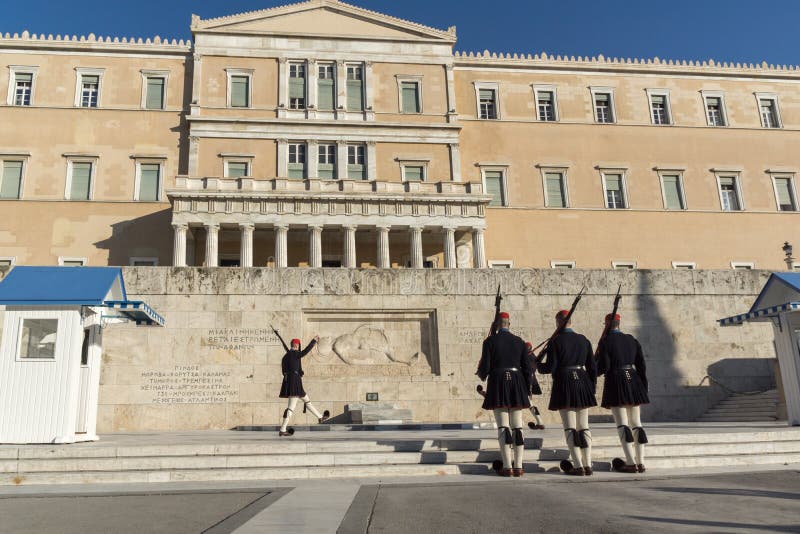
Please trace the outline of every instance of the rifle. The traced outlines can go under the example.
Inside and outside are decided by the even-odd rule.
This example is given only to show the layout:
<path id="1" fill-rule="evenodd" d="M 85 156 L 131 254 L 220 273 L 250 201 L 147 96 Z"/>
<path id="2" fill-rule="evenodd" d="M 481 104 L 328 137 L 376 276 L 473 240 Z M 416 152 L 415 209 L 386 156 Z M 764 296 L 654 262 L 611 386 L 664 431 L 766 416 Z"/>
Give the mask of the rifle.
<path id="1" fill-rule="evenodd" d="M 535 352 L 537 348 L 544 346 L 541 352 L 534 358 L 538 364 L 543 359 L 551 341 L 561 333 L 566 327 L 579 303 L 586 288 L 585 284 L 574 299 L 570 309 L 567 315 L 559 324 L 551 336 L 547 339 L 532 349 L 531 352 Z"/>
<path id="2" fill-rule="evenodd" d="M 288 347 L 283 339 L 280 335 L 278 331 L 270 324 L 270 327 L 275 334 L 276 335 L 286 351 L 288 352 L 289 351 L 289 347 Z"/>
<path id="3" fill-rule="evenodd" d="M 495 309 L 495 313 L 493 321 L 491 325 L 489 335 L 491 336 L 496 334 L 499 329 L 500 319 L 500 306 L 502 299 L 500 291 L 500 284 L 498 284 L 497 292 L 494 305 Z"/>
<path id="4" fill-rule="evenodd" d="M 613 307 L 610 315 L 612 316 L 612 321 L 608 321 L 605 325 L 603 331 L 596 347 L 595 353 L 594 355 L 596 359 L 599 355 L 600 345 L 607 337 L 611 329 L 611 324 L 613 320 L 613 316 L 617 313 L 618 308 L 621 297 L 620 293 L 621 291 L 621 283 L 619 286 L 613 302 Z"/>

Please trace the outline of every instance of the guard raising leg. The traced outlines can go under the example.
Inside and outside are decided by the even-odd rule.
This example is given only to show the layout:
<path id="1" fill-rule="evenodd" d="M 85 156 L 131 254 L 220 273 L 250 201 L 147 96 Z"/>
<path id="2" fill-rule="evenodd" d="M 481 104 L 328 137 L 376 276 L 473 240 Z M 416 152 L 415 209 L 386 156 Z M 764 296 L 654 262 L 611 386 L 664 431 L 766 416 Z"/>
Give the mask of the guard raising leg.
<path id="1" fill-rule="evenodd" d="M 304 412 L 308 409 L 317 419 L 320 424 L 331 416 L 327 409 L 321 415 L 311 402 L 303 387 L 302 379 L 303 373 L 301 359 L 309 353 L 318 341 L 320 337 L 316 336 L 301 352 L 300 347 L 301 343 L 299 339 L 291 339 L 291 348 L 284 346 L 286 353 L 281 362 L 283 378 L 279 397 L 288 399 L 288 405 L 284 413 L 281 427 L 279 431 L 279 436 L 292 436 L 295 430 L 288 427 L 289 422 L 296 410 L 298 400 L 302 400 L 304 404 Z"/>

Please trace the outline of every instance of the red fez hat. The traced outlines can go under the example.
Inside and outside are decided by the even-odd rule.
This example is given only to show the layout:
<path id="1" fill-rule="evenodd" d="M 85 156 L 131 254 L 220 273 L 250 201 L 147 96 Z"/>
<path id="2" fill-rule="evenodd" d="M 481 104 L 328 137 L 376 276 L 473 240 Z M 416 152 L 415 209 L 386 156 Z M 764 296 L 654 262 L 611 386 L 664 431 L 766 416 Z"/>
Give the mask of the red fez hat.
<path id="1" fill-rule="evenodd" d="M 532 343 L 530 342 L 526 342 L 525 345 L 527 349 L 531 349 L 532 347 Z"/>
<path id="2" fill-rule="evenodd" d="M 613 316 L 613 320 L 616 321 L 620 321 L 620 315 L 618 314 L 614 314 Z M 609 321 L 612 320 L 612 313 L 611 315 L 610 313 L 605 316 L 605 321 Z"/>
<path id="3" fill-rule="evenodd" d="M 293 345 L 294 344 L 301 345 L 301 340 L 296 338 L 295 338 L 291 340 L 291 344 Z"/>
<path id="4" fill-rule="evenodd" d="M 503 319 L 509 319 L 510 317 L 508 313 L 506 312 L 501 312 L 499 315 L 500 318 Z"/>
<path id="5" fill-rule="evenodd" d="M 561 319 L 566 318 L 567 315 L 569 315 L 569 311 L 567 310 L 559 310 L 561 311 L 557 312 L 556 317 L 557 319 Z"/>

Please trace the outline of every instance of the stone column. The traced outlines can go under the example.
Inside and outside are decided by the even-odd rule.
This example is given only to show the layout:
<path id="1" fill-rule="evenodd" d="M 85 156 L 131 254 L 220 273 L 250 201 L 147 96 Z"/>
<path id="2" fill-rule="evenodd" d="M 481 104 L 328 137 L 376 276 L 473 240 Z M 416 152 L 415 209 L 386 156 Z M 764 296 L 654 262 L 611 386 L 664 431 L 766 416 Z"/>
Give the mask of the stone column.
<path id="1" fill-rule="evenodd" d="M 323 225 L 309 225 L 310 237 L 309 266 L 313 268 L 317 268 L 321 267 L 322 259 L 322 245 L 321 238 L 323 229 Z"/>
<path id="2" fill-rule="evenodd" d="M 473 267 L 476 268 L 482 269 L 487 267 L 485 252 L 484 237 L 484 228 L 474 228 L 472 232 L 473 246 Z"/>
<path id="3" fill-rule="evenodd" d="M 274 224 L 275 234 L 275 254 L 274 263 L 276 268 L 283 268 L 287 267 L 288 260 L 287 241 L 288 225 L 284 224 Z"/>
<path id="4" fill-rule="evenodd" d="M 411 268 L 419 269 L 423 267 L 422 233 L 423 228 L 419 226 L 413 226 L 410 228 L 411 236 Z"/>
<path id="5" fill-rule="evenodd" d="M 447 109 L 448 107 L 447 118 L 448 122 L 455 122 L 459 119 L 456 110 L 455 86 L 454 71 L 454 66 L 451 64 L 445 66 L 446 71 L 447 89 Z"/>
<path id="6" fill-rule="evenodd" d="M 455 269 L 456 267 L 455 233 L 455 228 L 451 227 L 444 227 L 444 267 L 447 269 Z"/>
<path id="7" fill-rule="evenodd" d="M 218 267 L 218 236 L 220 227 L 218 223 L 205 224 L 206 236 L 205 259 L 205 267 Z"/>
<path id="8" fill-rule="evenodd" d="M 391 269 L 389 241 L 389 236 L 390 226 L 378 226 L 377 228 L 379 232 L 377 246 L 377 267 L 381 269 Z"/>
<path id="9" fill-rule="evenodd" d="M 199 115 L 200 113 L 201 84 L 202 76 L 201 65 L 202 56 L 198 53 L 193 54 L 192 93 L 190 115 Z"/>
<path id="10" fill-rule="evenodd" d="M 239 226 L 241 233 L 240 264 L 241 267 L 253 267 L 253 236 L 255 227 L 253 223 L 241 223 Z"/>
<path id="11" fill-rule="evenodd" d="M 343 262 L 343 266 L 347 268 L 356 268 L 356 242 L 355 240 L 356 226 L 348 225 L 343 227 L 345 232 L 344 241 Z"/>
<path id="12" fill-rule="evenodd" d="M 186 259 L 187 253 L 187 236 L 188 224 L 173 224 L 174 234 L 173 266 L 179 267 L 183 267 L 187 265 Z"/>

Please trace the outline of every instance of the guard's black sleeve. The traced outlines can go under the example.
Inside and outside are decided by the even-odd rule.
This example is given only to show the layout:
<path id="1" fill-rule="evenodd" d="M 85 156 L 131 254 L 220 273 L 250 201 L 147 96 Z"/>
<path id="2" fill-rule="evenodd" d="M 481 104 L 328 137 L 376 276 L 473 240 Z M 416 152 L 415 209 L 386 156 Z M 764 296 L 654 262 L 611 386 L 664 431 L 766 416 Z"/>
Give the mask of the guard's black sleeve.
<path id="1" fill-rule="evenodd" d="M 312 340 L 300 354 L 301 358 L 307 355 L 312 349 L 316 344 L 316 340 Z"/>
<path id="2" fill-rule="evenodd" d="M 597 367 L 597 375 L 600 376 L 604 375 L 610 368 L 610 357 L 607 350 L 607 339 L 602 339 L 598 344 L 598 348 L 597 352 L 598 354 L 596 361 Z"/>
<path id="3" fill-rule="evenodd" d="M 529 392 L 531 391 L 531 386 L 533 370 L 531 364 L 531 360 L 528 355 L 527 347 L 523 344 L 522 345 L 520 355 L 520 368 L 522 372 L 526 385 L 526 391 Z"/>
<path id="4" fill-rule="evenodd" d="M 538 362 L 536 367 L 539 373 L 544 374 L 549 374 L 553 372 L 557 366 L 557 361 L 556 352 L 553 345 L 554 340 L 549 340 L 544 349 L 545 356 L 544 361 Z"/>
<path id="5" fill-rule="evenodd" d="M 646 389 L 648 388 L 648 382 L 646 372 L 646 366 L 642 348 L 637 339 L 636 341 L 636 354 L 634 364 L 638 374 L 642 381 Z"/>
<path id="6" fill-rule="evenodd" d="M 484 341 L 482 347 L 482 351 L 476 374 L 482 381 L 486 379 L 491 371 L 491 346 L 490 342 L 491 338 L 487 337 Z"/>
<path id="7" fill-rule="evenodd" d="M 585 366 L 587 374 L 593 385 L 596 389 L 597 377 L 598 375 L 597 368 L 590 341 L 587 339 L 585 339 L 585 347 L 586 355 Z"/>

